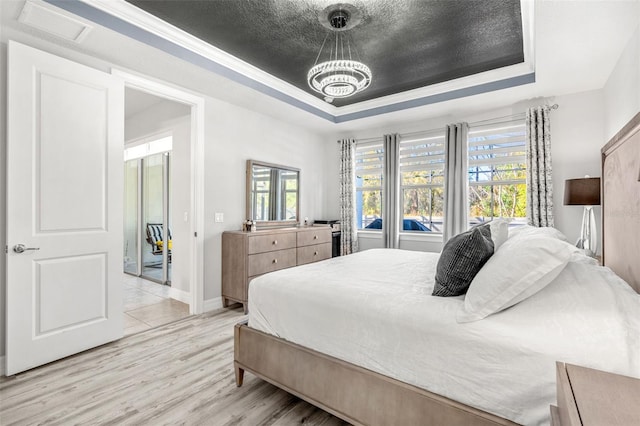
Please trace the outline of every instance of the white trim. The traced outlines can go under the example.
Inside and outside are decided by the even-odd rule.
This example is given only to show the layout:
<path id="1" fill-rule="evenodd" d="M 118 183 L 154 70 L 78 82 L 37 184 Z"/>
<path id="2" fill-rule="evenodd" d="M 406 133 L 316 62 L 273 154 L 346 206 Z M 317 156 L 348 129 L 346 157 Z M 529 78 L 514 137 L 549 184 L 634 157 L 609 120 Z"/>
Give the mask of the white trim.
<path id="1" fill-rule="evenodd" d="M 432 242 L 436 242 L 442 243 L 443 234 L 441 233 L 417 232 L 413 233 L 405 232 L 399 232 L 400 241 L 411 241 Z M 382 239 L 382 235 L 381 231 L 372 231 L 358 230 L 357 233 L 358 238 L 374 240 L 378 239 Z"/>
<path id="2" fill-rule="evenodd" d="M 373 109 L 459 90 L 472 88 L 476 86 L 512 78 L 524 76 L 535 72 L 535 51 L 534 28 L 535 0 L 521 0 L 524 62 L 441 83 L 406 91 L 387 96 L 340 107 L 328 103 L 307 92 L 292 85 L 206 42 L 122 0 L 79 0 L 95 8 L 118 18 L 152 34 L 174 43 L 224 67 L 304 103 L 336 118 Z"/>
<path id="3" fill-rule="evenodd" d="M 0 376 L 5 376 L 6 368 L 6 358 L 3 354 L 3 356 L 0 356 Z"/>
<path id="4" fill-rule="evenodd" d="M 192 293 L 172 287 L 169 290 L 169 297 L 171 298 L 187 304 L 190 304 L 191 300 L 191 294 Z"/>
<path id="5" fill-rule="evenodd" d="M 518 64 L 487 71 L 469 76 L 456 79 L 394 94 L 340 107 L 331 113 L 339 117 L 372 109 L 437 95 L 443 94 L 459 90 L 473 87 L 506 79 L 525 75 L 532 72 L 533 64 L 525 63 Z"/>
<path id="6" fill-rule="evenodd" d="M 358 230 L 357 232 L 357 236 L 358 238 L 371 239 L 382 239 L 382 232 L 380 231 L 372 231 Z"/>
<path id="7" fill-rule="evenodd" d="M 190 179 L 191 185 L 190 228 L 190 234 L 194 236 L 191 246 L 191 264 L 189 276 L 190 288 L 190 314 L 199 314 L 203 312 L 204 298 L 204 243 L 204 114 L 205 102 L 203 97 L 180 88 L 142 76 L 114 68 L 112 74 L 123 79 L 125 86 L 177 102 L 190 105 L 191 109 L 191 158 Z"/>
<path id="8" fill-rule="evenodd" d="M 124 162 L 147 157 L 154 155 L 173 151 L 173 131 L 168 131 L 166 135 L 158 137 L 148 137 L 142 138 L 134 143 L 129 143 L 125 140 L 124 155 Z M 139 151 L 142 146 L 146 146 L 146 150 L 142 152 Z M 169 139 L 168 143 L 165 141 Z"/>
<path id="9" fill-rule="evenodd" d="M 156 132 L 153 132 L 143 136 L 128 140 L 125 140 L 125 148 L 139 145 L 145 143 L 151 142 L 155 140 L 164 138 L 165 137 L 173 137 L 173 129 L 163 129 Z"/>
<path id="10" fill-rule="evenodd" d="M 204 301 L 204 308 L 203 312 L 209 312 L 214 310 L 223 308 L 222 297 L 216 297 L 218 298 L 208 299 Z"/>
<path id="11" fill-rule="evenodd" d="M 399 237 L 400 241 L 413 241 L 426 242 L 443 243 L 443 233 L 418 232 L 400 232 Z"/>
<path id="12" fill-rule="evenodd" d="M 80 0 L 95 8 L 121 19 L 164 39 L 172 42 L 218 64 L 226 67 L 236 72 L 326 112 L 335 115 L 337 108 L 321 99 L 254 66 L 194 36 L 123 0 Z"/>

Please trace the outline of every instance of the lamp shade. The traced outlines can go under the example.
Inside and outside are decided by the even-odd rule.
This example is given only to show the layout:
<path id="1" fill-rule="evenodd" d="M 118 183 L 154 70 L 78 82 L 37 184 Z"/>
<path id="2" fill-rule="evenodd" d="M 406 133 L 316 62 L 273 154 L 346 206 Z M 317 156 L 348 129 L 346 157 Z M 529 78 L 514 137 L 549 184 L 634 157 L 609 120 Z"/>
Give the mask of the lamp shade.
<path id="1" fill-rule="evenodd" d="M 585 205 L 589 206 L 596 205 L 600 205 L 600 177 L 588 178 L 569 179 L 565 181 L 564 200 L 564 205 Z"/>

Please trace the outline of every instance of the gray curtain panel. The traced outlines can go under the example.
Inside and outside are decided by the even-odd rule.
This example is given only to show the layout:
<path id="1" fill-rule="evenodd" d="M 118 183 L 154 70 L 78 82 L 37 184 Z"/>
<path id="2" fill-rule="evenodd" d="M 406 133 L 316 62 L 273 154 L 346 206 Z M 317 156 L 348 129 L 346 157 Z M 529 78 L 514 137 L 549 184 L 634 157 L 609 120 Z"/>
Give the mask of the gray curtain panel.
<path id="1" fill-rule="evenodd" d="M 341 147 L 340 170 L 340 210 L 341 238 L 340 255 L 347 255 L 357 251 L 357 230 L 355 214 L 355 150 L 356 142 L 352 139 L 344 139 L 340 141 Z"/>
<path id="2" fill-rule="evenodd" d="M 389 134 L 384 136 L 384 164 L 382 228 L 383 246 L 386 248 L 399 248 L 399 228 L 400 216 L 399 185 L 400 181 L 399 172 L 399 148 L 400 138 L 398 134 Z"/>
<path id="3" fill-rule="evenodd" d="M 526 137 L 527 141 L 526 148 L 527 174 L 527 217 L 529 225 L 540 227 L 545 226 L 550 227 L 554 226 L 552 197 L 553 193 L 552 178 L 552 160 L 551 160 L 549 107 L 545 105 L 528 109 L 526 113 Z"/>
<path id="4" fill-rule="evenodd" d="M 445 167 L 444 174 L 445 178 L 444 199 L 444 219 L 443 242 L 446 243 L 451 237 L 467 230 L 468 224 L 468 123 L 458 123 L 446 126 L 445 157 Z"/>

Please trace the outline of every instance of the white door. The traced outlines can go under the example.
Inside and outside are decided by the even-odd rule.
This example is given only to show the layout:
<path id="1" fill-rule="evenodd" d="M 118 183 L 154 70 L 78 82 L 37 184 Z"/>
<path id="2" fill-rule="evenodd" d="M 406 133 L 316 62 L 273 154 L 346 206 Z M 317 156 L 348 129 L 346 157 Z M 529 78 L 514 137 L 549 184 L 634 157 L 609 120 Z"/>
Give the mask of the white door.
<path id="1" fill-rule="evenodd" d="M 120 338 L 123 333 L 122 292 L 122 252 L 124 85 L 117 77 L 11 41 L 8 46 L 7 187 L 7 296 L 6 374 L 10 375 Z"/>

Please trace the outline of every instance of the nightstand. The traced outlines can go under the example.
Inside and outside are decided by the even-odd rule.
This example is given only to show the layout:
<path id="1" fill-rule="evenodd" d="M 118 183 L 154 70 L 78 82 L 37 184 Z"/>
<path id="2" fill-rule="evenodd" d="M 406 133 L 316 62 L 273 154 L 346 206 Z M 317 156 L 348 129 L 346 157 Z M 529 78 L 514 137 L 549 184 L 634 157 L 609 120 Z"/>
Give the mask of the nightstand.
<path id="1" fill-rule="evenodd" d="M 597 426 L 601 425 L 616 426 L 640 425 L 640 379 L 633 378 L 579 366 L 557 362 L 556 366 L 557 380 L 557 406 L 551 406 L 551 426 Z"/>

